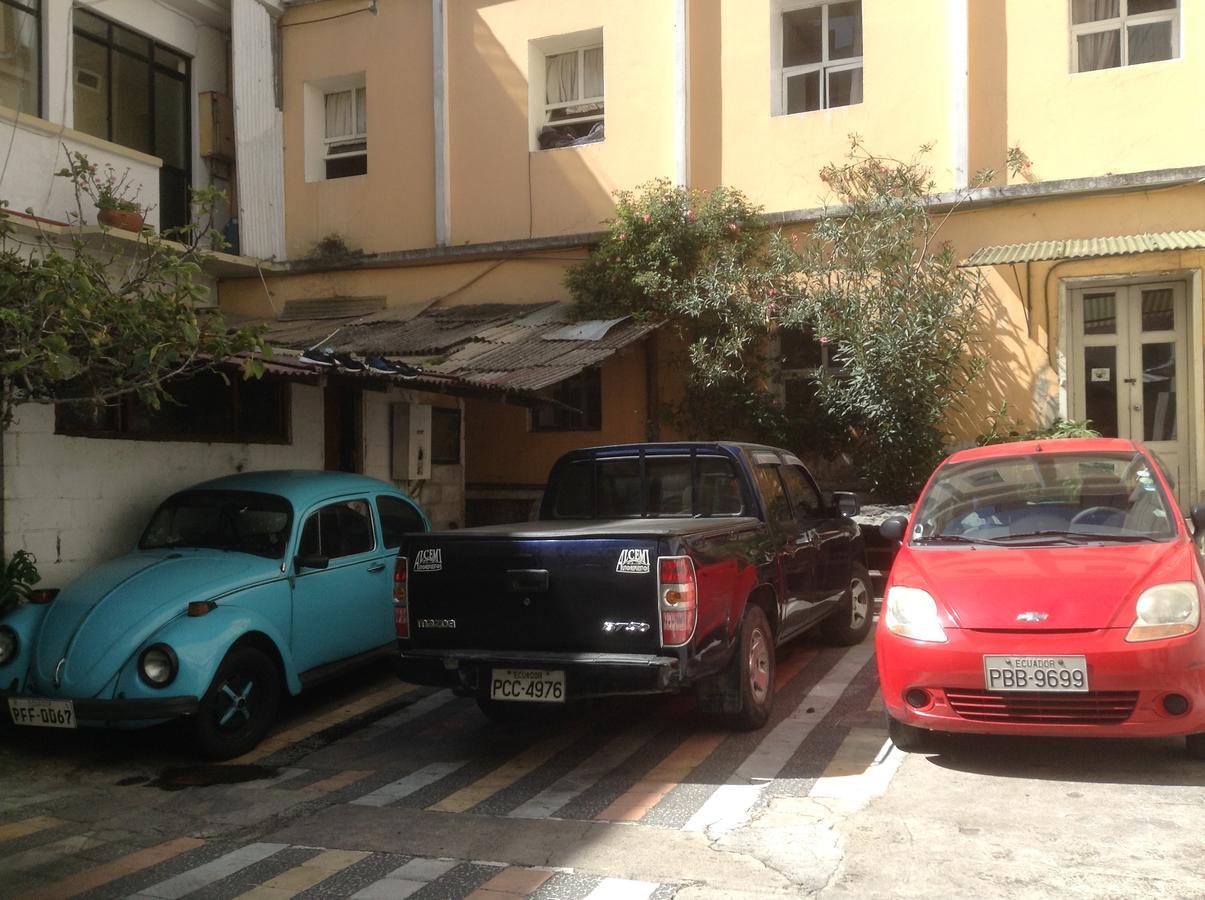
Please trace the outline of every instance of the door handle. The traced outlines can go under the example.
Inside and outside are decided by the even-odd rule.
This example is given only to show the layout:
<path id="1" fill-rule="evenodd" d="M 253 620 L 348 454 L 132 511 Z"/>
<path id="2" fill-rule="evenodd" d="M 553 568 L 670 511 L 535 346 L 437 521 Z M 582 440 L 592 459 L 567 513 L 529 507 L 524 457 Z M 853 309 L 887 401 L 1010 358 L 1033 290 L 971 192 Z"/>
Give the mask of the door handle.
<path id="1" fill-rule="evenodd" d="M 379 562 L 381 563 L 376 563 L 370 566 L 367 570 L 368 573 L 377 573 L 383 571 L 386 567 L 385 562 Z"/>

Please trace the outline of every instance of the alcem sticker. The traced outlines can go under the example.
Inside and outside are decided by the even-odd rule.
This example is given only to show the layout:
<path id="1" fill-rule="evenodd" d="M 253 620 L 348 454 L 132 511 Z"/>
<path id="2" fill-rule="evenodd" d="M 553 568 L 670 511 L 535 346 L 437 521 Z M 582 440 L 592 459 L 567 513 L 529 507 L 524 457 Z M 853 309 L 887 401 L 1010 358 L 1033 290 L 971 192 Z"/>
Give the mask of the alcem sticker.
<path id="1" fill-rule="evenodd" d="M 646 549 L 632 549 L 623 549 L 619 556 L 616 569 L 616 573 L 641 574 L 646 574 L 650 572 L 650 551 Z"/>
<path id="2" fill-rule="evenodd" d="M 442 571 L 442 548 L 433 548 L 418 551 L 416 555 L 414 564 L 411 571 L 418 573 L 427 572 L 435 572 Z"/>

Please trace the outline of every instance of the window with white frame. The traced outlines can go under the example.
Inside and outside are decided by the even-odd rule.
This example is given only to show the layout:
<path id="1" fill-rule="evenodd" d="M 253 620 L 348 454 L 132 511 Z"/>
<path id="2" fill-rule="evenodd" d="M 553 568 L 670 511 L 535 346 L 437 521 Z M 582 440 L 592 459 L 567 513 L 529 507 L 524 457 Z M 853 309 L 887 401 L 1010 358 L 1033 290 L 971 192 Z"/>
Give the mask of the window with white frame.
<path id="1" fill-rule="evenodd" d="M 1073 72 L 1085 72 L 1172 59 L 1179 56 L 1179 0 L 1071 0 L 1071 51 Z"/>
<path id="2" fill-rule="evenodd" d="M 324 95 L 324 109 L 325 119 L 324 142 L 325 178 L 330 179 L 367 174 L 366 88 L 362 84 L 348 89 L 328 92 Z"/>
<path id="3" fill-rule="evenodd" d="M 533 61 L 543 70 L 536 74 L 543 75 L 542 116 L 537 128 L 536 141 L 540 150 L 595 142 L 604 140 L 604 54 L 600 32 L 591 32 L 598 38 L 564 49 L 565 39 L 537 43 L 539 52 Z"/>
<path id="4" fill-rule="evenodd" d="M 863 26 L 861 1 L 816 3 L 812 0 L 781 0 L 775 9 L 773 58 L 775 81 L 773 109 L 777 115 L 791 114 L 858 104 L 863 101 Z"/>

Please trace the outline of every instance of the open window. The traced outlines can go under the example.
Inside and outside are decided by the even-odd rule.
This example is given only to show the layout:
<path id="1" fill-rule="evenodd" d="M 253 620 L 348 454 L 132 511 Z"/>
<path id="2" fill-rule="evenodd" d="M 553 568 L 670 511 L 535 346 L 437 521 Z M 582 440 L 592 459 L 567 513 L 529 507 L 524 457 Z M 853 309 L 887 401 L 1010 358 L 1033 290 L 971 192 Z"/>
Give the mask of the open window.
<path id="1" fill-rule="evenodd" d="M 41 0 L 0 0 L 0 105 L 34 116 L 41 116 L 41 34 Z"/>
<path id="2" fill-rule="evenodd" d="M 601 28 L 532 42 L 530 55 L 533 149 L 549 149 L 597 142 L 604 140 L 604 52 Z"/>
<path id="3" fill-rule="evenodd" d="M 322 181 L 367 174 L 368 164 L 367 101 L 365 73 L 361 72 L 305 83 L 304 100 L 306 182 Z"/>

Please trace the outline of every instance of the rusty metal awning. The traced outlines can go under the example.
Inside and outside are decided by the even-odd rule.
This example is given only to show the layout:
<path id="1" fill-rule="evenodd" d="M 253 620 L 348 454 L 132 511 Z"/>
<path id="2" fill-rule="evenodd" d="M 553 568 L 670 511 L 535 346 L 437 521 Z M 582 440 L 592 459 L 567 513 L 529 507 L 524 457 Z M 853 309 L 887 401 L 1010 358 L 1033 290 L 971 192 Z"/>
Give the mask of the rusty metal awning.
<path id="1" fill-rule="evenodd" d="M 982 247 L 959 265 L 965 267 L 975 267 L 1067 259 L 1082 259 L 1152 252 L 1205 249 L 1205 230 L 1183 231 L 1139 234 L 1123 236 L 1054 240 Z"/>

